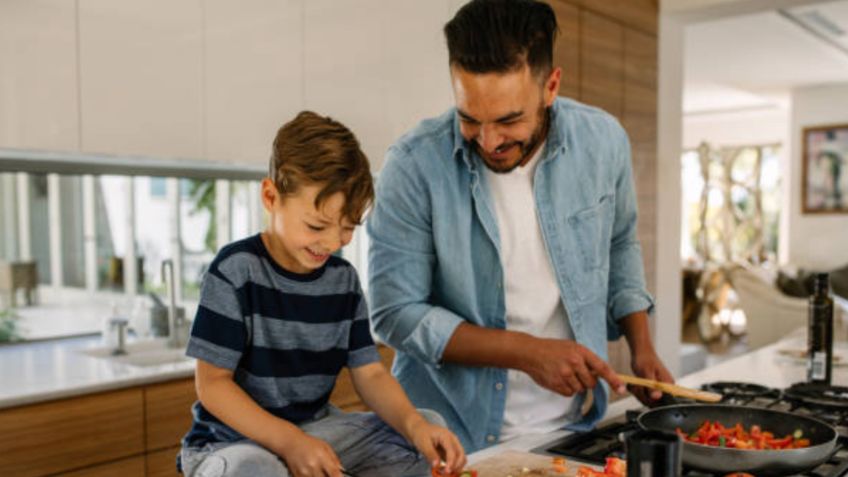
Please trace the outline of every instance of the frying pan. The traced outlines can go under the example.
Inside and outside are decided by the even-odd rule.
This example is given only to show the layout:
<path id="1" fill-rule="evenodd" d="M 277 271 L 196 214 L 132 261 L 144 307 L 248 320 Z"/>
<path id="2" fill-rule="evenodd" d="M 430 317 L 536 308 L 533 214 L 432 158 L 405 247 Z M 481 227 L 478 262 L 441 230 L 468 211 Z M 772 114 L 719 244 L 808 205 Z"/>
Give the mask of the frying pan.
<path id="1" fill-rule="evenodd" d="M 643 413 L 637 418 L 641 428 L 674 432 L 678 427 L 688 433 L 695 432 L 705 420 L 717 421 L 726 426 L 732 426 L 739 422 L 747 429 L 757 424 L 765 431 L 770 431 L 776 436 L 781 437 L 799 430 L 803 433 L 803 437 L 811 440 L 808 448 L 780 450 L 747 450 L 709 446 L 684 441 L 682 456 L 684 465 L 699 470 L 722 473 L 737 472 L 747 472 L 760 476 L 771 475 L 776 476 L 793 474 L 816 467 L 830 457 L 834 450 L 838 436 L 836 430 L 828 424 L 812 418 L 769 409 L 720 404 L 683 404 L 654 408 Z"/>

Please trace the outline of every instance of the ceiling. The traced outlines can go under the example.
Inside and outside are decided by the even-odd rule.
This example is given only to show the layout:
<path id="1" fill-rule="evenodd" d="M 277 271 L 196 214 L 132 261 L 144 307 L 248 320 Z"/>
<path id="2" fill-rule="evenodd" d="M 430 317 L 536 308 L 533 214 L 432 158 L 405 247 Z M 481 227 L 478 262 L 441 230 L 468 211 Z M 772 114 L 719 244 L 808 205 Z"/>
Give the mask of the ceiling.
<path id="1" fill-rule="evenodd" d="M 779 106 L 785 103 L 792 88 L 848 81 L 848 0 L 839 0 L 814 3 L 794 7 L 735 16 L 726 16 L 717 20 L 687 24 L 685 30 L 684 61 L 684 112 L 688 114 Z M 706 5 L 713 6 L 728 0 L 696 0 Z"/>

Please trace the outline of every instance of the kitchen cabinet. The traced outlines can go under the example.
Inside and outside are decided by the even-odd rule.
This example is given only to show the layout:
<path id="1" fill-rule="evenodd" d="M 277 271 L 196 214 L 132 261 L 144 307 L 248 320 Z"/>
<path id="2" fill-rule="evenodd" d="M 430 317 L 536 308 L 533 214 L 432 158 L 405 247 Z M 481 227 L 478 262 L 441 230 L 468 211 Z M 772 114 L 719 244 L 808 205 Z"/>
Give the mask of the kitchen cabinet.
<path id="1" fill-rule="evenodd" d="M 367 411 L 368 407 L 361 401 L 356 393 L 354 386 L 347 368 L 344 368 L 337 379 L 335 386 L 330 398 L 331 403 L 343 410 L 348 412 Z M 378 351 L 381 357 L 381 361 L 388 371 L 390 369 L 395 354 L 393 349 L 383 345 L 378 345 Z"/>
<path id="2" fill-rule="evenodd" d="M 114 2 L 110 0 L 90 0 L 78 3 L 79 63 L 78 71 L 80 88 L 81 148 L 84 152 L 123 154 L 138 154 L 159 157 L 203 158 L 203 85 L 202 2 L 172 2 L 165 0 L 155 0 L 143 2 Z"/>
<path id="3" fill-rule="evenodd" d="M 339 2 L 335 0 L 314 0 L 305 2 L 304 21 L 303 72 L 305 79 L 303 94 L 305 108 L 333 116 L 355 132 L 366 155 L 373 160 L 380 158 L 394 138 L 389 138 L 390 125 L 386 120 L 385 83 L 381 77 L 388 69 L 383 62 L 387 42 L 383 36 L 385 19 L 378 13 L 389 3 L 378 0 L 367 0 L 356 2 Z M 375 12 L 369 15 L 360 15 L 362 11 Z M 373 74 L 362 74 L 368 70 Z"/>
<path id="4" fill-rule="evenodd" d="M 150 385 L 145 387 L 145 447 L 147 451 L 161 449 L 175 446 L 186 433 L 192 422 L 190 408 L 197 398 L 193 379 L 186 379 L 159 384 Z"/>
<path id="5" fill-rule="evenodd" d="M 144 453 L 143 391 L 139 387 L 122 390 L 26 406 L 0 411 L 0 470 L 0 475 L 11 475 L 22 477 L 43 475 L 81 468 Z"/>
<path id="6" fill-rule="evenodd" d="M 304 2 L 292 0 L 267 0 L 247 2 L 233 2 L 226 0 L 212 0 L 204 2 L 204 76 L 205 80 L 204 101 L 204 146 L 207 158 L 219 161 L 235 161 L 267 165 L 273 139 L 279 127 L 303 108 L 303 18 Z M 336 61 L 333 56 L 327 61 Z"/>
<path id="7" fill-rule="evenodd" d="M 176 457 L 181 447 L 178 446 L 158 451 L 150 452 L 145 455 L 146 469 L 146 477 L 175 477 L 180 475 L 176 471 Z"/>
<path id="8" fill-rule="evenodd" d="M 191 423 L 190 405 L 196 400 L 192 378 L 96 394 L 13 408 L 0 411 L 0 448 L 5 449 L 0 455 L 0 475 L 39 476 L 58 473 L 69 476 L 144 476 L 147 458 L 154 463 L 165 461 L 164 454 L 170 455 L 170 464 L 156 466 L 157 473 L 148 475 L 176 475 L 174 461 L 180 439 Z M 170 473 L 162 468 L 170 468 Z"/>
<path id="9" fill-rule="evenodd" d="M 144 457 L 137 456 L 134 457 L 95 466 L 76 471 L 59 474 L 59 477 L 113 477 L 117 476 L 124 477 L 145 477 L 145 461 Z M 176 475 L 175 472 L 170 475 Z"/>
<path id="10" fill-rule="evenodd" d="M 0 147 L 49 150 L 74 150 L 78 149 L 79 127 L 77 60 L 75 10 L 76 2 L 54 1 L 32 2 L 0 2 L 0 66 Z"/>
<path id="11" fill-rule="evenodd" d="M 0 410 L 0 476 L 13 475 L 17 477 L 31 477 L 56 474 L 64 476 L 125 476 L 176 477 L 175 459 L 180 447 L 180 441 L 191 425 L 192 417 L 190 409 L 196 398 L 193 377 L 17 407 Z M 349 374 L 346 369 L 339 377 L 330 402 L 347 412 L 368 410 L 356 394 Z M 385 366 L 390 367 L 394 354 L 390 348 L 379 345 L 378 351 Z"/>

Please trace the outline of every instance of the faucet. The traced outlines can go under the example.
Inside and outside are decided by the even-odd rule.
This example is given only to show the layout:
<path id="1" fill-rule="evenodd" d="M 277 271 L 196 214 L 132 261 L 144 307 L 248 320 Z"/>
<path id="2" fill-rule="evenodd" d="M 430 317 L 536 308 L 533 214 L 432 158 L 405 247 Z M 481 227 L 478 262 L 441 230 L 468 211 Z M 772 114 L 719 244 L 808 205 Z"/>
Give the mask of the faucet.
<path id="1" fill-rule="evenodd" d="M 109 322 L 111 329 L 117 329 L 117 343 L 115 348 L 110 352 L 114 356 L 127 355 L 127 353 L 125 345 L 126 329 L 129 323 L 127 319 L 122 317 L 113 317 Z"/>
<path id="2" fill-rule="evenodd" d="M 183 326 L 183 319 L 177 316 L 174 273 L 173 260 L 167 259 L 162 262 L 161 268 L 162 278 L 166 288 L 168 303 L 168 336 L 167 343 L 168 347 L 177 348 L 183 345 L 181 337 L 181 330 Z"/>

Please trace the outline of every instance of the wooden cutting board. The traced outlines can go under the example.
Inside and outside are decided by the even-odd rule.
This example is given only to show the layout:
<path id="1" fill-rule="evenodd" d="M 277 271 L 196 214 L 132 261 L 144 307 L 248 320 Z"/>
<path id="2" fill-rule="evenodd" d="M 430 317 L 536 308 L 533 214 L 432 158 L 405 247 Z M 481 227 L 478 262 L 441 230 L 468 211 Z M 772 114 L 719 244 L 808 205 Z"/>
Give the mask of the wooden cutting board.
<path id="1" fill-rule="evenodd" d="M 552 457 L 524 452 L 510 450 L 476 463 L 467 468 L 478 470 L 478 477 L 575 477 L 578 467 L 585 465 L 597 470 L 602 470 L 602 468 L 585 464 L 581 462 L 566 459 L 567 473 L 557 473 L 552 468 Z M 522 470 L 526 468 L 526 473 Z"/>

